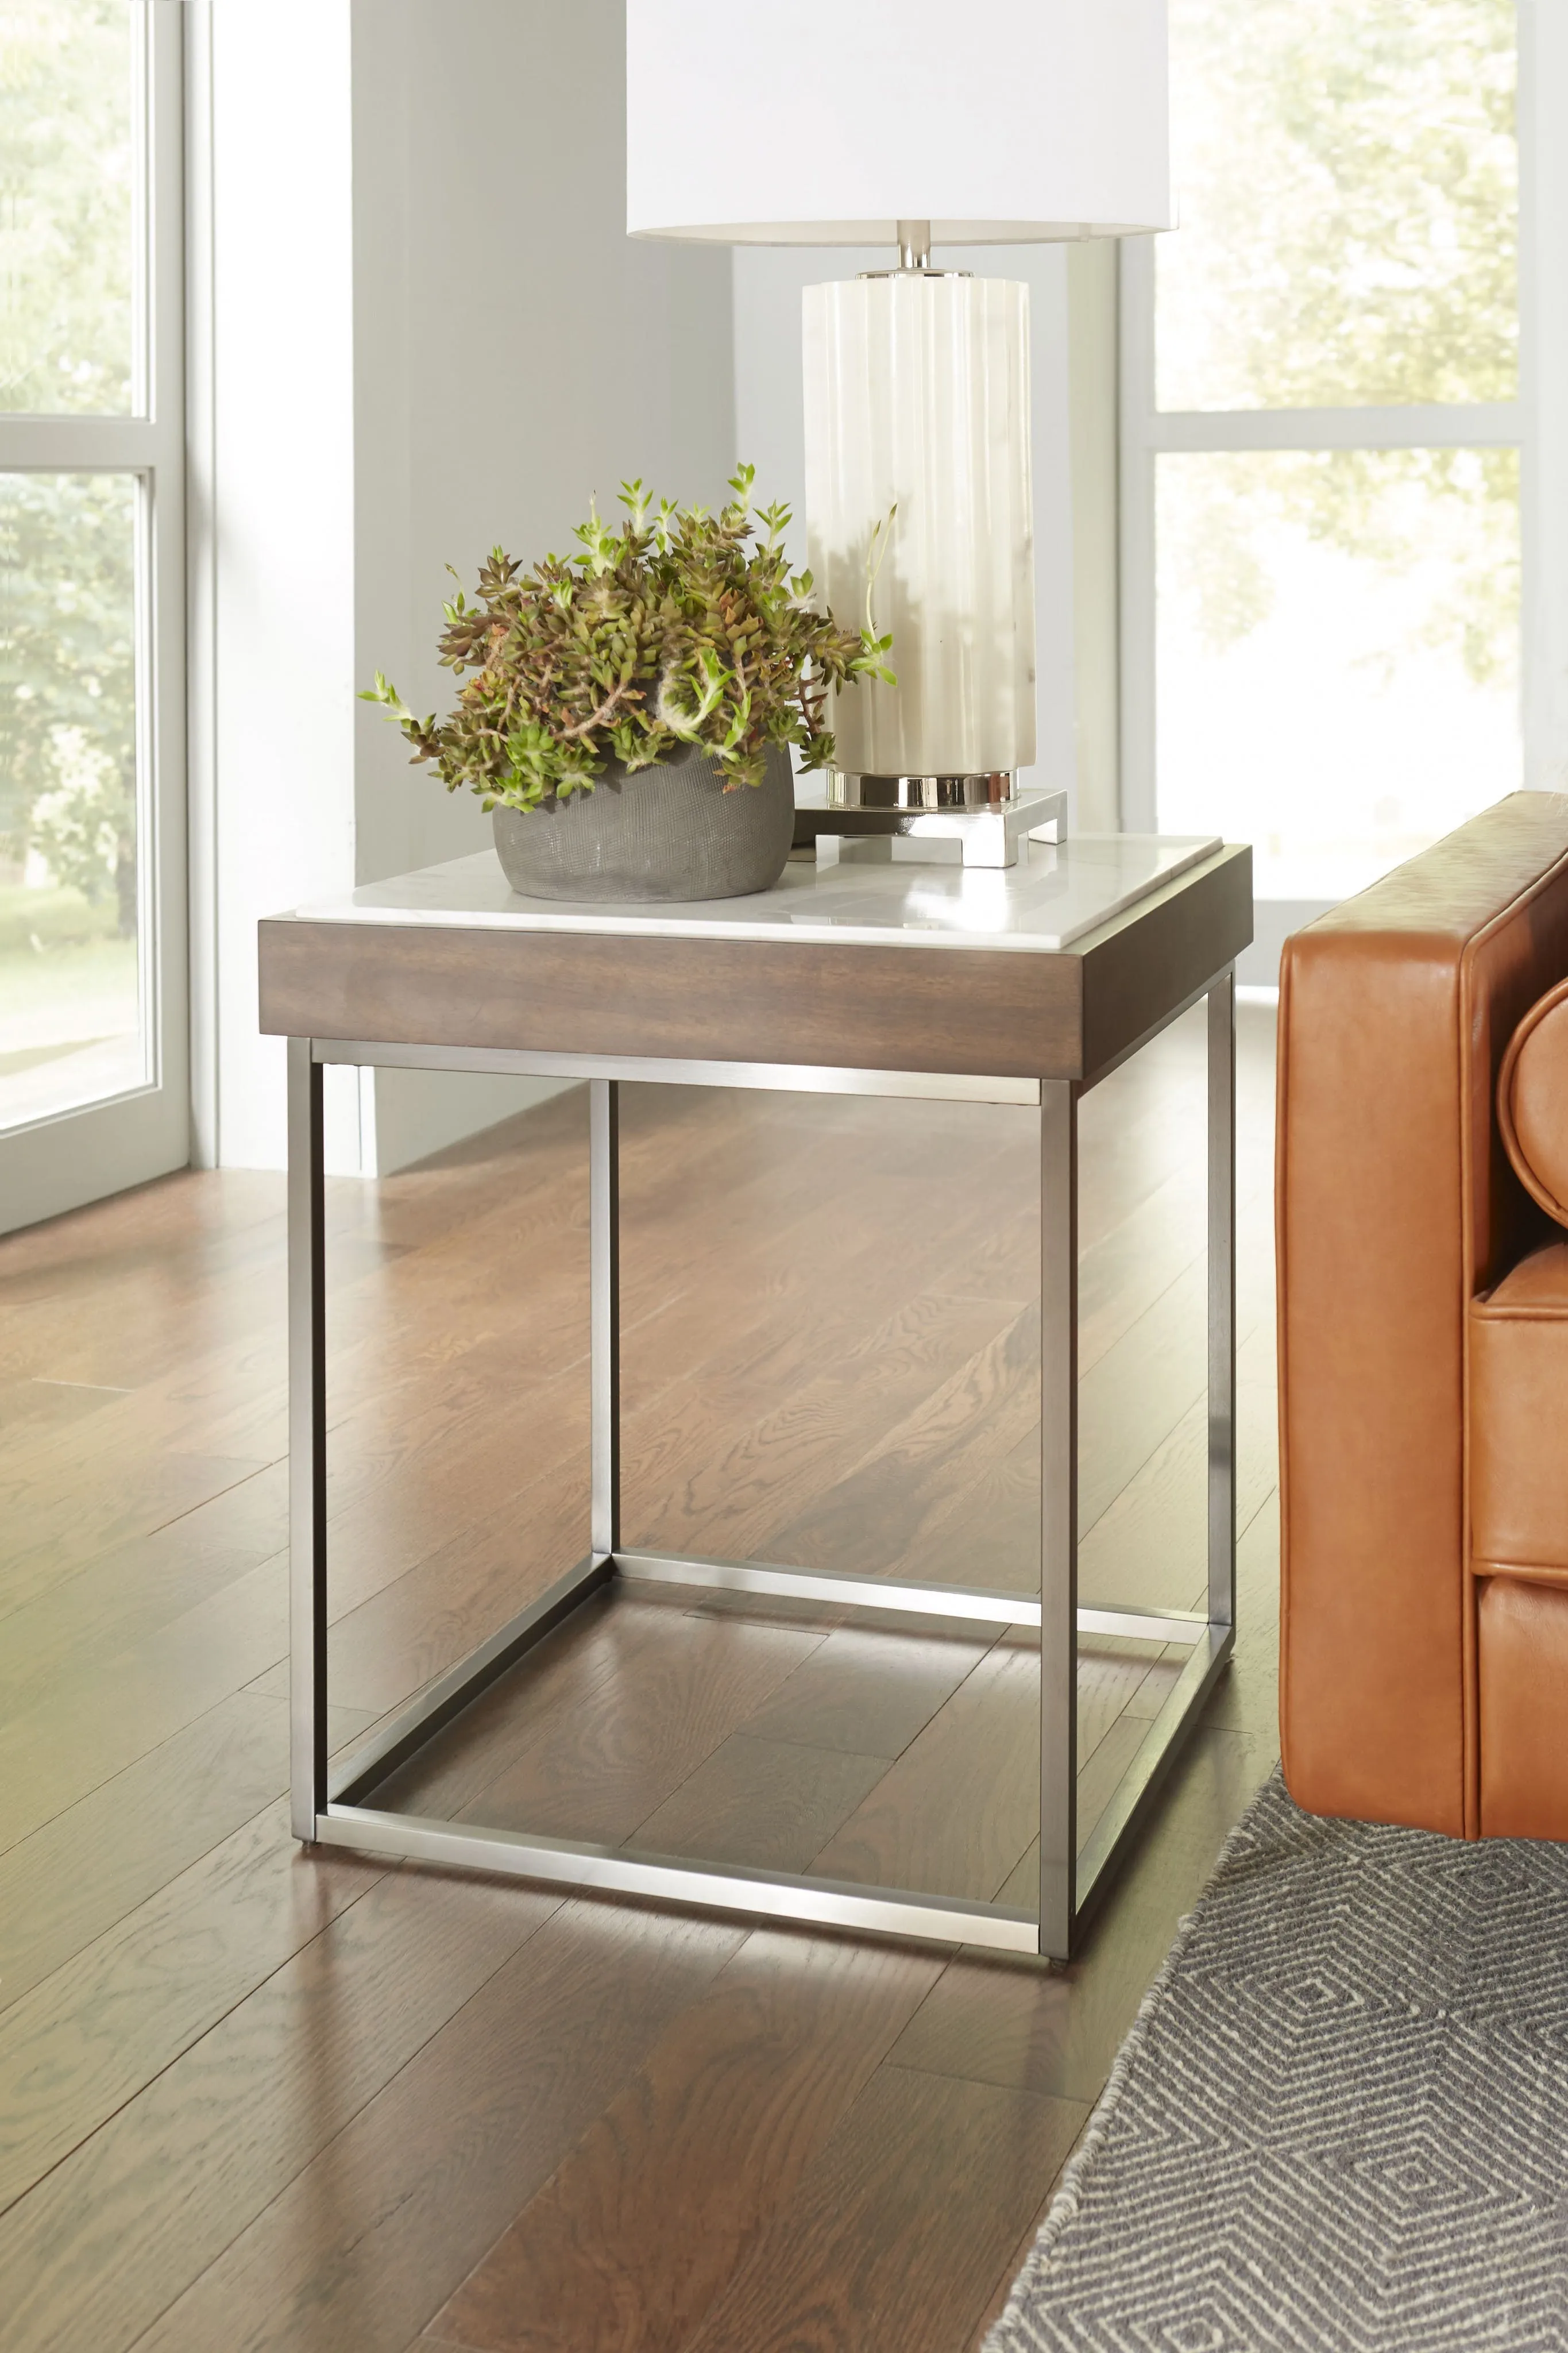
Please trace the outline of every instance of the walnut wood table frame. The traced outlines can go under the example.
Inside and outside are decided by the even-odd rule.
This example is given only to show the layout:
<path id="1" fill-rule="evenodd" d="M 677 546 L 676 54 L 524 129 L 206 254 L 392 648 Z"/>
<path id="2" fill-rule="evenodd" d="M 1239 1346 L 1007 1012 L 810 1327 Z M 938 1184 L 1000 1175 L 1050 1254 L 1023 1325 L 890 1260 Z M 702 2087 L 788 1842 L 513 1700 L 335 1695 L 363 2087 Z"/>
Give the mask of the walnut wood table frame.
<path id="1" fill-rule="evenodd" d="M 1251 937 L 1250 853 L 1227 848 L 1066 949 L 1049 955 L 996 951 L 983 938 L 941 950 L 468 928 L 460 921 L 334 923 L 327 911 L 261 925 L 262 1028 L 289 1037 L 289 1132 L 292 1831 L 304 1841 L 859 1933 L 944 1940 L 1068 1958 L 1233 1648 L 1235 1608 L 1234 957 Z M 619 1528 L 618 1087 L 622 1080 L 1008 1103 L 1038 1107 L 1041 1139 L 1041 1596 L 629 1551 Z M 590 1093 L 591 1516 L 588 1556 L 329 1772 L 322 1066 L 331 1063 L 566 1076 L 587 1081 Z M 590 1596 L 618 1583 L 660 1582 L 1038 1630 L 1041 1686 L 1041 1831 L 1038 1910 L 715 1863 L 377 1810 L 375 1788 Z M 1079 1096 L 1201 998 L 1207 1000 L 1208 1344 L 1208 1599 L 1206 1615 L 1078 1604 L 1077 1121 Z M 1077 1644 L 1083 1632 L 1190 1645 L 1187 1662 L 1086 1846 L 1076 1852 Z"/>

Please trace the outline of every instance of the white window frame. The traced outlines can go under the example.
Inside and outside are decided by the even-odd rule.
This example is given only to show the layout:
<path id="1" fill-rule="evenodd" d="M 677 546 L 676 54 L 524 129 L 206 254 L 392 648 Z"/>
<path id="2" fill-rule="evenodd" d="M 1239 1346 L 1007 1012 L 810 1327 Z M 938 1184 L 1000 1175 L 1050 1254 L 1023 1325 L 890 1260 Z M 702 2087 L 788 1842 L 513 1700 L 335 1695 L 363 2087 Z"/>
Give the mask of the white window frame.
<path id="1" fill-rule="evenodd" d="M 1121 818 L 1128 831 L 1157 830 L 1155 471 L 1162 452 L 1512 447 L 1520 449 L 1522 555 L 1521 686 L 1525 784 L 1539 788 L 1568 790 L 1568 146 L 1561 129 L 1568 115 L 1568 12 L 1558 0 L 1519 0 L 1520 390 L 1511 402 L 1163 412 L 1155 406 L 1153 239 L 1127 238 L 1121 249 L 1119 478 Z M 1322 910 L 1322 901 L 1258 901 L 1256 944 L 1239 976 L 1268 985 L 1277 977 L 1279 947 L 1288 933 Z"/>
<path id="2" fill-rule="evenodd" d="M 138 789 L 138 937 L 143 1032 L 149 1050 L 148 1079 L 122 1093 L 0 1132 L 0 1231 L 11 1230 L 185 1165 L 190 1152 L 184 750 L 185 728 L 183 8 L 151 0 L 129 0 L 145 128 L 135 216 L 132 413 L 125 415 L 0 416 L 0 472 L 132 474 L 138 482 L 136 702 Z"/>

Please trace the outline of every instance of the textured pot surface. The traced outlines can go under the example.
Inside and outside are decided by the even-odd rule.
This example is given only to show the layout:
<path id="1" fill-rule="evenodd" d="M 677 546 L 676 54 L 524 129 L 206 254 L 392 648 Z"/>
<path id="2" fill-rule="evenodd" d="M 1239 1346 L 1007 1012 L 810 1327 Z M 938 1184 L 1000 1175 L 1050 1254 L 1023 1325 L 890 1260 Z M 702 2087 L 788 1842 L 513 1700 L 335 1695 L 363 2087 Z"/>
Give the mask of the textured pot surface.
<path id="1" fill-rule="evenodd" d="M 493 813 L 496 848 L 511 889 L 528 896 L 576 901 L 690 902 L 754 893 L 776 883 L 788 857 L 794 832 L 794 786 L 788 751 L 771 746 L 763 783 L 725 794 L 722 774 L 706 754 L 695 749 L 627 777 L 618 764 L 611 764 L 592 790 L 527 811 L 498 807 Z"/>

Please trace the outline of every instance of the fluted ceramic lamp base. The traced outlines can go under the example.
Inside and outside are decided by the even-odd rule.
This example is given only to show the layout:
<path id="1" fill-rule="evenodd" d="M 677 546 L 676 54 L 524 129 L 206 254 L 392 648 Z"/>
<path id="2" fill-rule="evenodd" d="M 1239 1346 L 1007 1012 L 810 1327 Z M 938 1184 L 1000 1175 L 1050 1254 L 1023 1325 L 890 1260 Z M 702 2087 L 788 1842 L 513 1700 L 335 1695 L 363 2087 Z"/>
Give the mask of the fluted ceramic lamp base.
<path id="1" fill-rule="evenodd" d="M 846 776 L 896 784 L 987 780 L 1032 765 L 1036 757 L 1034 581 L 1027 289 L 1021 284 L 915 268 L 806 288 L 804 298 L 805 484 L 810 569 L 834 614 L 890 637 L 890 680 L 867 677 L 834 695 L 827 717 Z M 982 803 L 996 798 L 987 781 Z"/>

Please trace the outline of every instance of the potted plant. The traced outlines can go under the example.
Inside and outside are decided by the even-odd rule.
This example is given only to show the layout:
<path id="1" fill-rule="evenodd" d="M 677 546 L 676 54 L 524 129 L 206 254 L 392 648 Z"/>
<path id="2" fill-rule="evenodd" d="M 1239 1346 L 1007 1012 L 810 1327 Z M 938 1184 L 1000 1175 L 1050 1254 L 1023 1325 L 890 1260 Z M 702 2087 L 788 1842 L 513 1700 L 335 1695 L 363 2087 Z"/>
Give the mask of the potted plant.
<path id="1" fill-rule="evenodd" d="M 550 554 L 527 575 L 498 547 L 479 574 L 477 603 L 460 592 L 445 608 L 440 662 L 466 679 L 447 721 L 416 718 L 381 673 L 366 695 L 397 718 L 418 762 L 433 764 L 451 791 L 467 786 L 493 815 L 497 852 L 514 890 L 548 898 L 692 901 L 763 891 L 778 880 L 793 841 L 794 799 L 789 745 L 814 769 L 831 761 L 834 739 L 822 724 L 828 692 L 868 674 L 889 680 L 889 638 L 847 629 L 811 603 L 811 574 L 791 575 L 781 543 L 790 510 L 752 508 L 752 468 L 742 467 L 730 483 L 735 497 L 718 512 L 649 499 L 639 480 L 621 485 L 627 520 L 617 532 L 592 511 L 570 559 Z"/>

